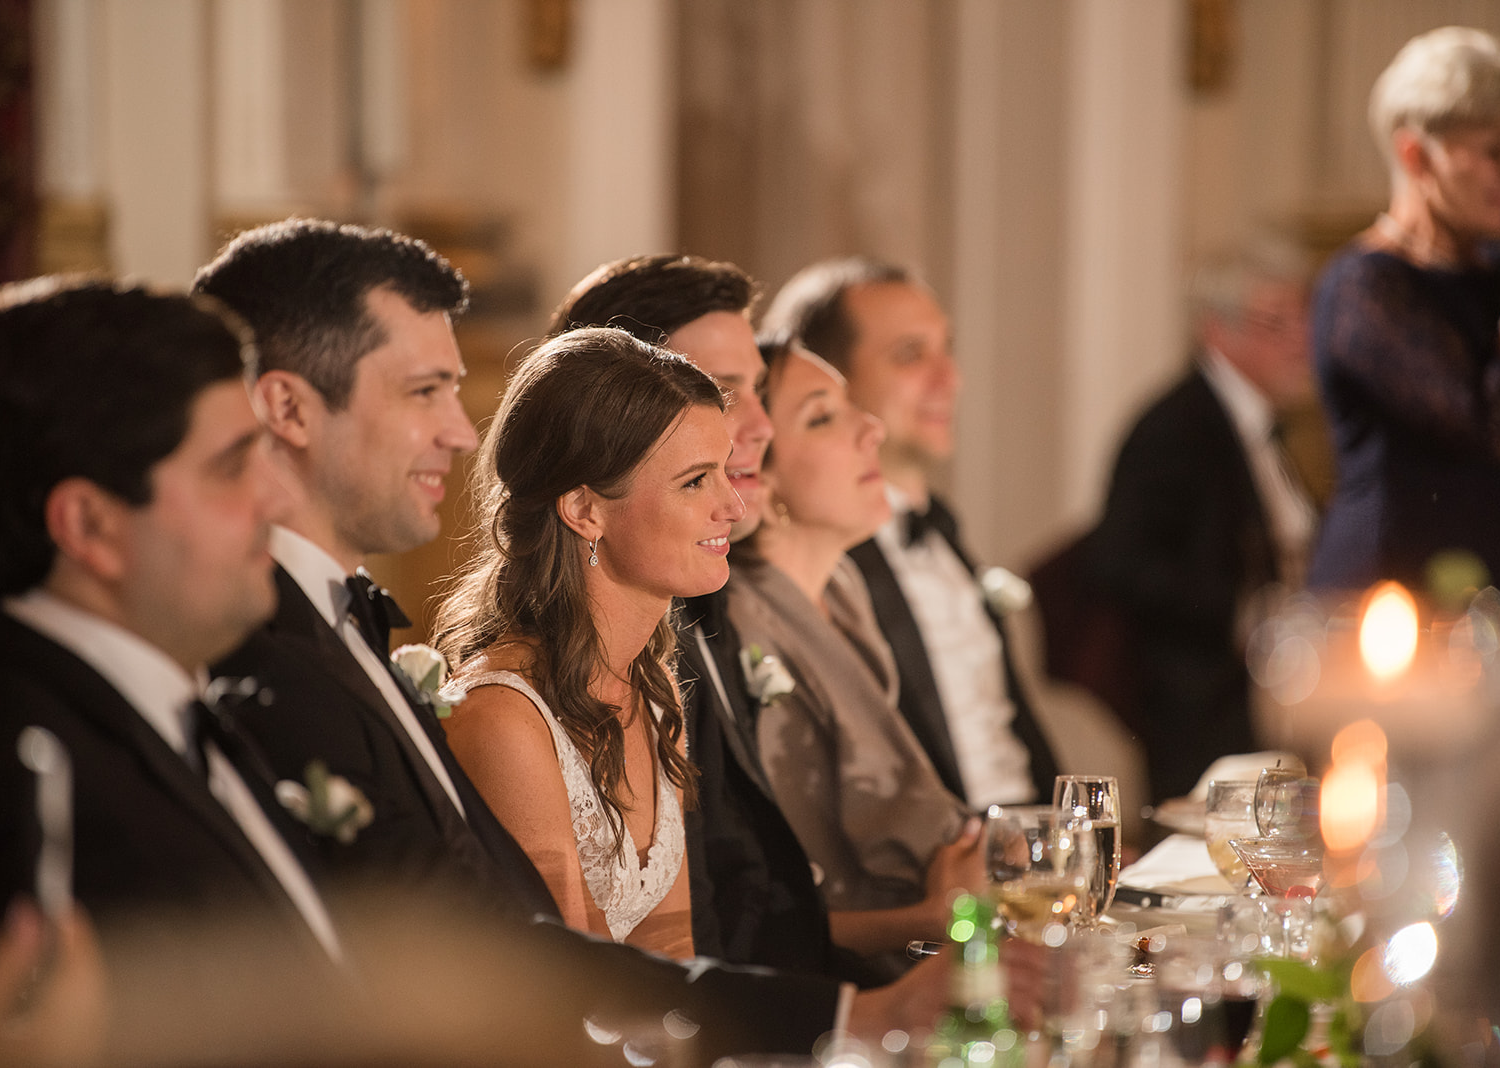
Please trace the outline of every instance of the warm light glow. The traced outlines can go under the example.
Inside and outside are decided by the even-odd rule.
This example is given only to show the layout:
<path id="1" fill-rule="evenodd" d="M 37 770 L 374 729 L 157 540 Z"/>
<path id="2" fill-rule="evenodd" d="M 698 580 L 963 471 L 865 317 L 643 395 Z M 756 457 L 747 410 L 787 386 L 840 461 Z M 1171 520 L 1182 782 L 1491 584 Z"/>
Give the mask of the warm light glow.
<path id="1" fill-rule="evenodd" d="M 1405 672 L 1410 666 L 1415 655 L 1418 638 L 1418 623 L 1415 601 L 1400 583 L 1386 582 L 1375 588 L 1369 599 L 1360 624 L 1359 645 L 1362 659 L 1368 671 L 1380 681 L 1390 681 Z"/>
<path id="2" fill-rule="evenodd" d="M 1395 678 L 1408 669 L 1414 657 L 1418 640 L 1418 623 L 1415 601 L 1400 583 L 1387 582 L 1376 587 L 1369 597 L 1359 628 L 1359 643 L 1362 659 L 1366 667 L 1376 678 L 1385 681 Z"/>
<path id="3" fill-rule="evenodd" d="M 1418 981 L 1428 974 L 1435 962 L 1438 950 L 1438 940 L 1432 924 L 1428 922 L 1420 922 L 1406 927 L 1394 933 L 1386 943 L 1383 960 L 1383 969 L 1392 982 L 1401 985 L 1409 985 Z"/>
<path id="4" fill-rule="evenodd" d="M 1338 852 L 1347 852 L 1361 847 L 1373 836 L 1380 823 L 1380 777 L 1376 768 L 1362 762 L 1349 761 L 1335 764 L 1326 772 L 1322 780 L 1320 815 L 1320 827 L 1327 849 Z"/>
<path id="5" fill-rule="evenodd" d="M 1365 719 L 1350 724 L 1339 731 L 1332 741 L 1331 756 L 1334 763 L 1355 762 L 1374 767 L 1384 765 L 1388 750 L 1388 743 L 1384 731 L 1373 721 Z"/>
<path id="6" fill-rule="evenodd" d="M 1386 974 L 1384 967 L 1384 946 L 1377 945 L 1365 951 L 1354 964 L 1350 977 L 1350 992 L 1356 1001 L 1371 1003 L 1383 1000 L 1395 991 L 1395 985 Z"/>

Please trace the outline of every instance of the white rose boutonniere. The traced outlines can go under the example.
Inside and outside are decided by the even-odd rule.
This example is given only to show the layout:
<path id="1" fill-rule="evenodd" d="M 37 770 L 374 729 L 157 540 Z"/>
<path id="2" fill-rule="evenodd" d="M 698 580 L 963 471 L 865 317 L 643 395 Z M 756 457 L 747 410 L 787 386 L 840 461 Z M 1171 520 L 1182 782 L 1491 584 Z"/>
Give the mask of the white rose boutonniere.
<path id="1" fill-rule="evenodd" d="M 1026 580 L 1003 568 L 991 567 L 981 575 L 980 584 L 989 607 L 997 614 L 1003 616 L 1025 610 L 1033 603 L 1033 589 Z"/>
<path id="2" fill-rule="evenodd" d="M 777 656 L 763 652 L 758 644 L 752 644 L 740 650 L 739 659 L 746 679 L 747 691 L 763 708 L 769 706 L 795 690 L 795 681 Z"/>
<path id="3" fill-rule="evenodd" d="M 305 784 L 283 779 L 275 784 L 275 797 L 291 814 L 316 834 L 329 836 L 346 845 L 354 841 L 359 831 L 370 824 L 374 815 L 373 806 L 364 793 L 343 777 L 330 774 L 326 765 L 318 759 L 306 765 Z"/>
<path id="4" fill-rule="evenodd" d="M 392 663 L 411 683 L 421 698 L 432 707 L 438 718 L 447 718 L 451 713 L 454 702 L 445 700 L 441 691 L 448 678 L 448 667 L 446 659 L 436 649 L 424 644 L 407 644 L 399 647 L 391 654 Z"/>

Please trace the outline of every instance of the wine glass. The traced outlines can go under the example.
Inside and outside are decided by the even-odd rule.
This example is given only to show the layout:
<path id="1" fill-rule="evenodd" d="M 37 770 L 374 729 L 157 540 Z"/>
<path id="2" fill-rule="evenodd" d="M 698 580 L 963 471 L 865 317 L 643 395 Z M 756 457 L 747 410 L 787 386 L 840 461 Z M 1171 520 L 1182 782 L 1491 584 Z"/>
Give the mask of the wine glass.
<path id="1" fill-rule="evenodd" d="M 1092 835 L 1081 835 L 1059 819 L 1055 809 L 1047 806 L 993 806 L 988 810 L 986 860 L 995 900 L 1008 932 L 1031 942 L 1043 943 L 1049 924 L 1065 923 L 1083 907 L 1095 866 Z"/>
<path id="2" fill-rule="evenodd" d="M 1276 838 L 1309 839 L 1319 836 L 1319 782 L 1299 771 L 1278 766 L 1261 771 L 1255 790 L 1255 821 L 1261 837 Z"/>
<path id="3" fill-rule="evenodd" d="M 1257 782 L 1252 780 L 1213 780 L 1208 784 L 1204 826 L 1204 835 L 1209 855 L 1220 872 L 1237 891 L 1246 892 L 1252 888 L 1253 881 L 1248 868 L 1229 844 L 1231 839 L 1256 836 L 1258 828 L 1254 811 Z"/>
<path id="4" fill-rule="evenodd" d="M 1111 776 L 1061 775 L 1055 779 L 1053 802 L 1063 820 L 1092 835 L 1094 845 L 1093 852 L 1096 868 L 1083 913 L 1084 926 L 1095 926 L 1112 901 L 1120 869 L 1120 803 L 1118 780 Z"/>

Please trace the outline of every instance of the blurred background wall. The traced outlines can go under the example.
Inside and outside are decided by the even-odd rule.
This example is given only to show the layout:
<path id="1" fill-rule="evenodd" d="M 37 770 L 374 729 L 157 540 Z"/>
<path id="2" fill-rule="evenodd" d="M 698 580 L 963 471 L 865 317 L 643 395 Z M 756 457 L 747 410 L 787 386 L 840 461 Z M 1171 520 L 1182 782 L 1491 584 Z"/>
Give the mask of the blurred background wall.
<path id="1" fill-rule="evenodd" d="M 947 475 L 979 555 L 1019 570 L 1094 518 L 1119 436 L 1143 402 L 1180 370 L 1188 354 L 1179 292 L 1194 255 L 1262 228 L 1280 229 L 1320 255 L 1366 224 L 1386 200 L 1386 178 L 1363 122 L 1373 77 L 1410 35 L 1451 22 L 1500 31 L 1498 0 L 0 0 L 0 268 L 8 276 L 89 266 L 178 286 L 237 228 L 299 212 L 394 226 L 426 237 L 462 266 L 476 286 L 475 309 L 460 331 L 472 375 L 464 396 L 477 419 L 492 411 L 507 357 L 535 337 L 567 286 L 601 260 L 669 248 L 737 261 L 772 290 L 806 261 L 857 251 L 916 265 L 952 312 L 964 377 L 958 457 Z M 384 567 L 416 603 L 453 552 L 448 542 Z"/>

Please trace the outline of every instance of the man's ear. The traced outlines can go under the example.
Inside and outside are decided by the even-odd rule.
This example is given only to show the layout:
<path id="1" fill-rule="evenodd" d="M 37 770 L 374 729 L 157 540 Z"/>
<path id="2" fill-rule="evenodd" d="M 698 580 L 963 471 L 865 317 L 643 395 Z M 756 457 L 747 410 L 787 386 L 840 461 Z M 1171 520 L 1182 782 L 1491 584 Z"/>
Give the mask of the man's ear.
<path id="1" fill-rule="evenodd" d="M 252 391 L 258 414 L 276 439 L 298 449 L 307 448 L 310 439 L 309 430 L 311 422 L 325 407 L 321 395 L 301 376 L 285 370 L 271 370 L 262 374 L 255 384 Z"/>
<path id="2" fill-rule="evenodd" d="M 128 566 L 128 551 L 124 536 L 131 507 L 126 502 L 89 480 L 75 476 L 55 485 L 45 503 L 45 517 L 48 533 L 58 552 L 98 578 L 109 581 L 119 580 Z"/>
<path id="3" fill-rule="evenodd" d="M 592 541 L 602 536 L 603 532 L 599 505 L 600 499 L 596 493 L 587 486 L 580 486 L 559 497 L 556 503 L 558 515 L 567 526 L 587 541 Z"/>

